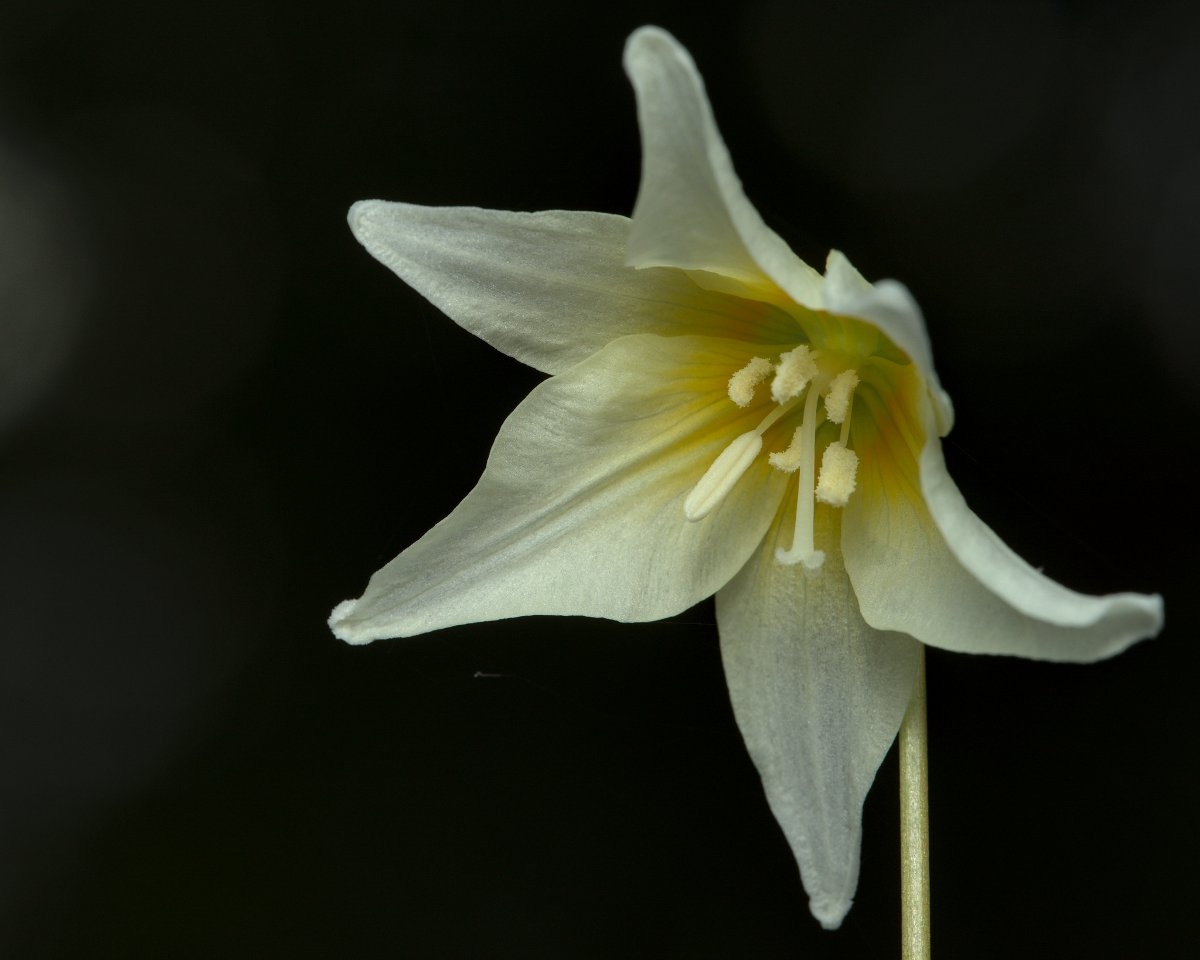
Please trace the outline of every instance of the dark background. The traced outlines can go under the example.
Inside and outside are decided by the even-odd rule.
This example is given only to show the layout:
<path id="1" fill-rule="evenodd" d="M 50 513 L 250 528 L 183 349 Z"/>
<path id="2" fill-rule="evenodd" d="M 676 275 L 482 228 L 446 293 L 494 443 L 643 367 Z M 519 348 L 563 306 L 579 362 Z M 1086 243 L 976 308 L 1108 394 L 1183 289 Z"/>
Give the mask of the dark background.
<path id="1" fill-rule="evenodd" d="M 271 1 L 56 3 L 0 6 L 0 954 L 7 957 L 828 958 L 897 956 L 896 760 L 889 756 L 868 801 L 859 899 L 840 933 L 819 930 L 731 719 L 709 602 L 668 623 L 630 626 L 563 618 L 491 623 L 352 650 L 327 634 L 327 610 L 451 509 L 476 479 L 499 422 L 539 377 L 467 336 L 360 250 L 343 223 L 349 203 L 367 197 L 516 209 L 632 210 L 640 159 L 633 102 L 619 62 L 625 35 L 645 21 L 671 28 L 695 55 L 749 196 L 802 256 L 820 265 L 829 246 L 843 248 L 868 277 L 902 278 L 925 308 L 941 376 L 959 411 L 946 456 L 970 503 L 1026 558 L 1076 589 L 1162 591 L 1168 604 L 1166 633 L 1110 662 L 1085 668 L 930 653 L 934 945 L 941 957 L 1192 957 L 1197 949 L 1197 511 L 1195 506 L 1200 190 L 1200 14 L 1187 3 L 741 3 L 703 20 L 692 4 L 522 5 L 343 1 L 316 7 Z"/>

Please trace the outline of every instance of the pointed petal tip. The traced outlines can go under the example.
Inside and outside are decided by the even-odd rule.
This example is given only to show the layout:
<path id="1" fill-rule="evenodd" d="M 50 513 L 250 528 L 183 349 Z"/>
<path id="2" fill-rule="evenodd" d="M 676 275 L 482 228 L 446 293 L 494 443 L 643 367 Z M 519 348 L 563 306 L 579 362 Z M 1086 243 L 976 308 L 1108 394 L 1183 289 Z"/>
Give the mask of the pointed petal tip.
<path id="1" fill-rule="evenodd" d="M 824 896 L 820 897 L 811 897 L 809 903 L 810 912 L 825 930 L 837 930 L 841 925 L 853 904 L 852 899 L 833 899 Z"/>
<path id="2" fill-rule="evenodd" d="M 1151 619 L 1153 630 L 1148 634 L 1148 639 L 1157 636 L 1165 624 L 1165 611 L 1163 597 L 1159 594 L 1137 594 Z"/>
<path id="3" fill-rule="evenodd" d="M 626 42 L 624 54 L 624 62 L 628 65 L 632 59 L 652 52 L 656 47 L 660 52 L 667 50 L 677 53 L 682 53 L 686 56 L 686 51 L 670 33 L 662 28 L 655 25 L 644 25 L 633 31 Z"/>
<path id="4" fill-rule="evenodd" d="M 834 310 L 841 303 L 870 295 L 872 286 L 853 265 L 846 255 L 837 249 L 831 249 L 826 260 L 826 268 L 822 290 L 827 306 Z"/>
<path id="5" fill-rule="evenodd" d="M 376 200 L 361 200 L 352 204 L 347 215 L 347 221 L 353 234 L 361 239 L 363 230 L 372 219 L 372 215 L 384 201 Z"/>
<path id="6" fill-rule="evenodd" d="M 358 599 L 342 601 L 333 609 L 327 622 L 331 630 L 338 639 L 353 645 L 361 645 L 371 642 L 373 637 L 365 636 L 361 630 L 357 629 L 357 624 L 348 622 L 358 604 Z"/>
<path id="7" fill-rule="evenodd" d="M 1108 602 L 1107 615 L 1114 619 L 1122 614 L 1127 621 L 1122 631 L 1114 631 L 1114 636 L 1108 645 L 1096 654 L 1094 661 L 1107 659 L 1123 652 L 1135 644 L 1158 637 L 1165 625 L 1164 599 L 1158 594 L 1123 593 L 1094 598 Z M 1097 617 L 1096 626 L 1104 619 Z"/>

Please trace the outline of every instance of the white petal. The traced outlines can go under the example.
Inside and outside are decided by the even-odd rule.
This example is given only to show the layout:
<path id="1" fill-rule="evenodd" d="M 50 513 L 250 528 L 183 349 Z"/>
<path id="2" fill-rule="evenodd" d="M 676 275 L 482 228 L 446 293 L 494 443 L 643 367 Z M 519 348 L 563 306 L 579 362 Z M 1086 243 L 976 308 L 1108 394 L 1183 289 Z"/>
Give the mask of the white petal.
<path id="1" fill-rule="evenodd" d="M 939 384 L 933 365 L 931 345 L 920 308 L 906 287 L 894 280 L 883 280 L 873 285 L 866 281 L 845 256 L 838 251 L 831 251 L 827 261 L 824 300 L 826 309 L 831 313 L 868 320 L 877 327 L 916 364 L 929 388 L 937 418 L 937 435 L 946 436 L 953 424 L 953 408 L 949 397 Z"/>
<path id="2" fill-rule="evenodd" d="M 338 636 L 351 642 L 417 634 L 457 624 L 533 614 L 578 614 L 624 620 L 652 620 L 677 613 L 710 595 L 730 579 L 762 539 L 787 480 L 760 459 L 714 512 L 700 522 L 685 520 L 684 499 L 725 445 L 761 420 L 761 408 L 738 409 L 725 395 L 729 373 L 749 362 L 754 346 L 711 338 L 635 336 L 620 339 L 563 374 L 541 383 L 502 426 L 479 484 L 452 514 L 373 577 L 362 599 L 336 609 L 331 625 Z"/>
<path id="3" fill-rule="evenodd" d="M 827 258 L 825 276 L 824 298 L 826 303 L 841 304 L 869 295 L 872 290 L 872 284 L 866 280 L 841 251 L 831 250 Z"/>
<path id="4" fill-rule="evenodd" d="M 469 331 L 521 361 L 550 374 L 564 370 L 620 336 L 641 333 L 672 334 L 689 333 L 765 339 L 792 337 L 787 318 L 768 305 L 703 291 L 677 270 L 635 270 L 624 263 L 629 219 L 597 213 L 562 212 L 520 213 L 465 207 L 431 207 L 366 200 L 352 206 L 348 219 L 355 235 L 369 252 Z"/>
<path id="5" fill-rule="evenodd" d="M 931 437 L 921 457 L 919 481 L 914 471 L 900 483 L 864 462 L 858 490 L 846 508 L 843 523 L 843 551 L 864 618 L 875 627 L 906 631 L 929 645 L 962 652 L 1016 655 L 1036 659 L 1089 662 L 1119 653 L 1136 641 L 1157 634 L 1162 624 L 1162 598 L 1126 593 L 1097 597 L 1076 593 L 1047 578 L 1024 562 L 970 511 L 946 471 L 938 440 Z M 931 415 L 926 411 L 926 430 L 932 430 Z"/>
<path id="6" fill-rule="evenodd" d="M 1090 596 L 1071 591 L 1037 571 L 1016 554 L 972 512 L 946 470 L 940 444 L 935 440 L 927 443 L 921 458 L 921 482 L 928 508 L 952 555 L 990 591 L 1022 614 L 1056 628 L 1075 632 L 1062 642 L 1039 641 L 1035 650 L 1020 652 L 1049 659 L 1097 659 L 1118 653 L 1133 643 L 1158 634 L 1163 623 L 1162 597 L 1130 593 Z"/>
<path id="7" fill-rule="evenodd" d="M 821 276 L 793 253 L 783 240 L 767 227 L 745 195 L 714 121 L 701 79 L 688 52 L 666 32 L 656 27 L 642 27 L 631 36 L 625 50 L 625 67 L 636 91 L 643 146 L 642 178 L 630 237 L 628 262 L 636 266 L 671 266 L 732 276 L 752 285 L 772 281 L 796 302 L 814 308 L 820 307 Z"/>
<path id="8" fill-rule="evenodd" d="M 716 597 L 721 647 L 732 704 L 747 747 L 762 777 L 766 797 L 795 854 L 813 914 L 827 928 L 837 928 L 851 905 L 858 877 L 863 802 L 879 766 L 897 732 L 910 698 L 918 663 L 919 645 L 908 636 L 874 630 L 862 620 L 837 547 L 835 510 L 818 507 L 816 536 L 829 555 L 818 575 L 808 577 L 801 566 L 782 566 L 774 561 L 775 547 L 787 547 L 792 524 L 790 517 L 775 525 L 764 546 Z"/>

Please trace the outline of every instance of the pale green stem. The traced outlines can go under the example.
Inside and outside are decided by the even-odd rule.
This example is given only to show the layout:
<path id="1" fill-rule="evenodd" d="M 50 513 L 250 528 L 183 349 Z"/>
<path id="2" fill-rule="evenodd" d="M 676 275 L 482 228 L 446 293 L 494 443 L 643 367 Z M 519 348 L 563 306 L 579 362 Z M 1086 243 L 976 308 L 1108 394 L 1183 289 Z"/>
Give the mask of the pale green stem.
<path id="1" fill-rule="evenodd" d="M 902 917 L 901 931 L 903 960 L 930 960 L 929 820 L 928 815 L 928 761 L 925 666 L 924 650 L 922 646 L 917 675 L 911 699 L 899 733 L 900 785 L 901 883 Z"/>

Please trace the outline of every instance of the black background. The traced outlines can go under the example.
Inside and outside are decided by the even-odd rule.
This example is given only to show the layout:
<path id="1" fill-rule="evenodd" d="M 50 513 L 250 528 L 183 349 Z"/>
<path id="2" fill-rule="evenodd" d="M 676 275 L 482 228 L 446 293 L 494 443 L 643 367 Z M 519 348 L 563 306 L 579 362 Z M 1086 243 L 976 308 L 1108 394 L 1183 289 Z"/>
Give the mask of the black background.
<path id="1" fill-rule="evenodd" d="M 1031 562 L 1076 589 L 1162 591 L 1168 604 L 1166 633 L 1112 661 L 1084 668 L 930 653 L 934 946 L 941 957 L 1192 957 L 1197 949 L 1196 479 L 1200 137 L 1200 15 L 1186 3 L 742 3 L 701 18 L 691 3 L 588 6 L 344 1 L 317 7 L 269 1 L 56 3 L 0 7 L 0 954 L 13 957 L 828 958 L 897 956 L 896 760 L 889 757 L 868 800 L 859 898 L 841 932 L 819 930 L 730 717 L 709 603 L 659 625 L 544 618 L 480 625 L 352 650 L 327 634 L 327 610 L 452 508 L 477 478 L 496 427 L 539 377 L 466 335 L 361 251 L 343 224 L 347 205 L 363 197 L 516 209 L 631 211 L 640 163 L 634 104 L 619 62 L 625 36 L 644 21 L 668 27 L 694 52 L 749 197 L 802 256 L 819 265 L 830 245 L 843 249 L 868 277 L 900 277 L 924 305 L 941 376 L 959 411 L 946 456 L 971 505 Z"/>

